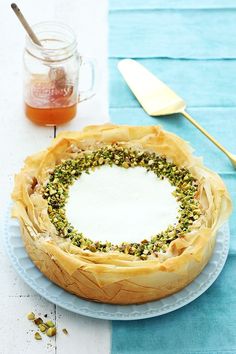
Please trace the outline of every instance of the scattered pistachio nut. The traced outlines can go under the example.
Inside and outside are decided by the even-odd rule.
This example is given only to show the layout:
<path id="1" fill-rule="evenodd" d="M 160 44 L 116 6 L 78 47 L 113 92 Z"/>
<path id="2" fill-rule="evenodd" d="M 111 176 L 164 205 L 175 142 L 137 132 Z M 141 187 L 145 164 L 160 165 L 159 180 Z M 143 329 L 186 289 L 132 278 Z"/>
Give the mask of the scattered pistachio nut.
<path id="1" fill-rule="evenodd" d="M 36 340 L 42 340 L 42 338 L 39 332 L 35 332 L 34 337 Z"/>
<path id="2" fill-rule="evenodd" d="M 62 330 L 65 335 L 68 335 L 68 332 L 66 328 L 63 328 Z"/>
<path id="3" fill-rule="evenodd" d="M 45 322 L 46 326 L 49 327 L 55 327 L 55 324 L 50 320 L 49 320 Z"/>
<path id="4" fill-rule="evenodd" d="M 51 337 L 56 335 L 56 327 L 51 327 L 47 329 L 46 333 L 48 337 Z"/>
<path id="5" fill-rule="evenodd" d="M 40 324 L 43 324 L 43 322 L 42 318 L 39 317 L 35 319 L 34 322 L 38 327 Z"/>
<path id="6" fill-rule="evenodd" d="M 44 324 L 39 324 L 39 326 L 38 326 L 41 332 L 45 332 L 47 328 L 48 327 Z"/>
<path id="7" fill-rule="evenodd" d="M 30 314 L 29 312 L 27 316 L 28 320 L 35 320 L 35 314 L 33 312 L 30 312 Z"/>

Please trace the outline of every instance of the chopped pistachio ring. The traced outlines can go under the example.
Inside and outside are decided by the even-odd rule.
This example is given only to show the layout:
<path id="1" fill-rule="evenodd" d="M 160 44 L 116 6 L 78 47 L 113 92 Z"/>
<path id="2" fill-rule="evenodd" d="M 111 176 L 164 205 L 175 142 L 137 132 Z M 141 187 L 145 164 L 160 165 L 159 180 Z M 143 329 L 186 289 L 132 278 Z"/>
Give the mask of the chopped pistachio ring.
<path id="1" fill-rule="evenodd" d="M 158 256 L 158 252 L 165 252 L 171 241 L 183 236 L 190 231 L 194 223 L 201 215 L 200 204 L 197 198 L 198 185 L 196 180 L 186 168 L 179 168 L 173 163 L 167 161 L 165 157 L 145 151 L 140 151 L 120 146 L 116 145 L 107 145 L 92 151 L 81 151 L 75 159 L 68 159 L 59 164 L 51 174 L 49 181 L 44 188 L 43 197 L 48 201 L 48 213 L 51 221 L 57 229 L 59 236 L 69 238 L 73 244 L 83 249 L 93 252 L 100 251 L 104 252 L 117 251 L 132 255 L 139 256 L 143 261 L 147 259 L 149 255 L 154 255 Z M 138 243 L 123 243 L 116 245 L 109 242 L 94 242 L 73 227 L 66 218 L 65 207 L 68 197 L 69 187 L 80 177 L 83 172 L 88 173 L 106 164 L 118 166 L 124 168 L 133 168 L 140 166 L 155 173 L 158 178 L 162 179 L 167 178 L 172 186 L 176 187 L 174 195 L 179 203 L 180 207 L 178 214 L 178 221 L 175 226 L 171 225 L 165 230 L 155 235 L 151 235 L 150 240 L 145 239 Z"/>

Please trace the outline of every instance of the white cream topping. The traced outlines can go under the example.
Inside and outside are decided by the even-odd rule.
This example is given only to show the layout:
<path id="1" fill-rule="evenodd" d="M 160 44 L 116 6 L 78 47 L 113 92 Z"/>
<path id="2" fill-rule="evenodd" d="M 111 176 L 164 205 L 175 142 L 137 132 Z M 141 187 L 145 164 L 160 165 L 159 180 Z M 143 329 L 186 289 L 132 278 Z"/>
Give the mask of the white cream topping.
<path id="1" fill-rule="evenodd" d="M 69 197 L 66 206 L 66 216 L 68 220 L 78 231 L 83 233 L 85 237 L 89 238 L 94 241 L 109 241 L 114 244 L 118 244 L 122 242 L 139 242 L 145 239 L 149 239 L 157 233 L 164 230 L 170 225 L 174 225 L 177 221 L 179 205 L 172 193 L 175 189 L 167 179 L 161 180 L 152 172 L 140 167 L 131 168 L 127 169 L 115 166 L 111 167 L 106 165 L 97 169 L 89 174 L 83 173 L 79 179 L 75 181 L 69 190 Z"/>

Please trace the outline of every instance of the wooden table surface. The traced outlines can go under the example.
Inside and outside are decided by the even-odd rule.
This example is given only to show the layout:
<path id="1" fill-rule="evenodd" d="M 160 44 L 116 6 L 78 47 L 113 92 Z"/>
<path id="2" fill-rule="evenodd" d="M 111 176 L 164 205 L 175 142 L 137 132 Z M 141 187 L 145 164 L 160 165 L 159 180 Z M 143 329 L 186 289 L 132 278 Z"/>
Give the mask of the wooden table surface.
<path id="1" fill-rule="evenodd" d="M 64 310 L 45 300 L 27 286 L 19 277 L 12 267 L 2 245 L 0 251 L 1 262 L 0 273 L 0 354 L 40 354 L 44 353 L 57 354 L 70 354 L 74 353 L 87 354 L 106 354 L 110 352 L 110 321 L 97 320 L 80 316 Z M 26 156 L 45 148 L 50 143 L 54 133 L 52 127 L 37 127 L 25 118 L 22 106 L 22 52 L 24 47 L 25 35 L 10 7 L 10 1 L 4 0 L 1 4 L 1 16 L 0 25 L 1 41 L 0 70 L 0 107 L 1 121 L 0 136 L 1 170 L 0 176 L 1 194 L 0 202 L 1 231 L 6 218 L 6 211 L 10 201 L 10 195 L 13 184 L 13 176 L 21 167 Z M 79 129 L 85 125 L 108 122 L 107 65 L 107 0 L 99 0 L 99 5 L 97 0 L 75 0 L 68 2 L 64 0 L 48 0 L 35 1 L 21 0 L 18 4 L 31 24 L 47 20 L 57 20 L 69 24 L 74 30 L 77 35 L 79 52 L 84 55 L 96 58 L 98 75 L 97 94 L 94 98 L 80 105 L 77 118 L 70 123 L 56 130 Z M 51 339 L 43 335 L 43 341 L 36 341 L 33 336 L 35 328 L 31 322 L 26 319 L 26 314 L 31 311 L 43 315 L 47 313 L 49 317 L 56 321 L 59 332 L 57 336 Z M 68 337 L 60 331 L 65 327 L 69 331 Z"/>

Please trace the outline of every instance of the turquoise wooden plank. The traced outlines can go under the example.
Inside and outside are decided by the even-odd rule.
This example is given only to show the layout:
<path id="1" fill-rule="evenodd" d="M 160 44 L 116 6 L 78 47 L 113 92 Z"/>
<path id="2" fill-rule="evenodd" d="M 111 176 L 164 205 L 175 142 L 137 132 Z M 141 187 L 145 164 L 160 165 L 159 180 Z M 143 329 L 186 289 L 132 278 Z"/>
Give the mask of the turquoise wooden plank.
<path id="1" fill-rule="evenodd" d="M 141 58 L 152 57 L 161 57 L 206 59 L 215 58 L 236 58 L 236 10 L 225 9 L 208 11 L 202 10 L 165 10 L 157 11 L 153 10 L 149 11 L 119 11 L 111 12 L 109 17 L 110 35 L 110 57 L 137 57 Z"/>
<path id="2" fill-rule="evenodd" d="M 232 246 L 232 251 L 231 249 L 230 253 L 236 255 L 236 222 L 235 224 L 236 216 L 236 183 L 235 172 L 231 173 L 220 173 L 220 174 L 226 185 L 230 194 L 233 204 L 233 212 L 231 216 L 229 221 L 230 227 L 230 236 L 231 240 L 230 247 Z"/>
<path id="3" fill-rule="evenodd" d="M 231 234 L 230 239 L 230 243 L 229 256 L 234 255 L 235 257 L 236 253 L 236 236 Z"/>
<path id="4" fill-rule="evenodd" d="M 198 61 L 194 60 L 162 59 L 139 59 L 139 62 L 144 65 L 158 77 L 162 80 L 186 100 L 188 106 L 192 106 L 196 107 L 200 106 L 236 106 L 236 60 L 202 60 Z M 139 104 L 129 89 L 119 72 L 117 68 L 118 59 L 112 59 L 109 61 L 110 83 L 110 107 L 139 107 Z"/>
<path id="5" fill-rule="evenodd" d="M 163 0 L 150 0 L 146 1 L 140 0 L 110 0 L 110 11 L 122 10 L 145 9 L 206 9 L 231 8 L 235 8 L 236 6 L 235 0 L 197 0 L 199 1 L 193 0 L 167 0 L 169 1 Z"/>
<path id="6" fill-rule="evenodd" d="M 170 313 L 156 318 L 138 321 L 113 321 L 112 328 L 113 332 L 112 349 L 112 354 L 136 354 L 140 353 L 151 354 L 236 354 L 236 343 L 235 320 L 236 303 L 235 298 L 236 284 L 233 278 L 236 266 L 236 256 L 230 256 L 221 274 L 211 287 L 202 295 L 198 299 L 176 311 Z"/>
<path id="7" fill-rule="evenodd" d="M 148 59 L 140 60 L 188 101 L 190 113 L 210 132 L 230 150 L 236 154 L 236 107 L 227 107 L 235 105 L 235 60 L 215 60 L 224 58 L 231 59 L 236 58 L 236 26 L 235 1 L 225 0 L 167 0 L 110 0 L 110 56 L 115 58 L 130 57 Z M 112 354 L 134 354 L 138 353 L 183 354 L 236 354 L 235 316 L 236 310 L 235 294 L 236 288 L 232 280 L 235 272 L 236 238 L 236 210 L 230 220 L 231 241 L 229 257 L 223 272 L 211 288 L 198 299 L 184 308 L 164 316 L 148 320 L 129 322 L 112 322 Z M 225 156 L 195 128 L 182 117 L 176 116 L 162 118 L 150 117 L 145 114 L 124 84 L 116 68 L 116 60 L 110 60 L 110 110 L 112 123 L 139 125 L 161 124 L 164 128 L 174 132 L 190 142 L 195 149 L 195 155 L 203 156 L 206 164 L 221 175 L 229 189 L 234 205 L 236 200 L 236 186 L 235 171 Z M 154 57 L 184 58 L 197 60 L 159 60 Z"/>

